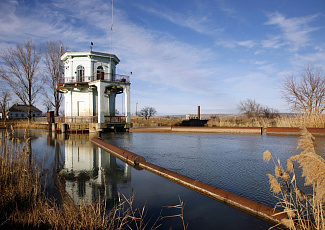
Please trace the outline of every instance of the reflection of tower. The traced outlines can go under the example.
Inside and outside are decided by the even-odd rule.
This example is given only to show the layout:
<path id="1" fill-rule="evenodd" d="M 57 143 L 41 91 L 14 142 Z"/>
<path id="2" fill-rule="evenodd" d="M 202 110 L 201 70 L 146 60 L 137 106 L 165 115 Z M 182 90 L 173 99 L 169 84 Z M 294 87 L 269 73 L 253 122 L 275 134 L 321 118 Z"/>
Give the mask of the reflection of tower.
<path id="1" fill-rule="evenodd" d="M 66 190 L 75 202 L 77 204 L 84 202 L 90 202 L 95 199 L 99 199 L 99 195 L 103 196 L 106 188 L 106 193 L 108 200 L 110 203 L 116 199 L 118 195 L 118 184 L 127 183 L 131 180 L 130 166 L 117 165 L 116 158 L 111 155 L 100 148 L 93 146 L 89 140 L 89 135 L 70 135 L 69 139 L 65 140 L 65 169 L 64 173 L 66 176 Z M 101 174 L 105 171 L 105 175 Z"/>

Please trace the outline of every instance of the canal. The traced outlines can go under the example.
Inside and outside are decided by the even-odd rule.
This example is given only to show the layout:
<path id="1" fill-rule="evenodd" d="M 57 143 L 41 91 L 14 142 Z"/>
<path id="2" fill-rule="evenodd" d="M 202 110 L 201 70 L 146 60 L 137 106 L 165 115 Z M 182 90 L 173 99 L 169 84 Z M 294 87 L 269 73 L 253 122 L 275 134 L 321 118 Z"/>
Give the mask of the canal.
<path id="1" fill-rule="evenodd" d="M 268 229 L 270 224 L 169 181 L 145 170 L 138 170 L 127 165 L 91 143 L 92 135 L 61 135 L 49 134 L 43 131 L 30 131 L 32 151 L 47 175 L 47 191 L 50 196 L 59 197 L 55 184 L 55 178 L 58 173 L 66 176 L 65 188 L 76 204 L 83 202 L 90 202 L 101 195 L 105 187 L 108 193 L 108 201 L 111 206 L 122 194 L 128 197 L 134 196 L 134 208 L 141 208 L 145 205 L 147 209 L 146 220 L 152 223 L 160 216 L 168 216 L 181 213 L 179 209 L 167 207 L 179 204 L 181 199 L 184 203 L 184 217 L 189 229 Z M 273 163 L 265 163 L 262 158 L 263 153 L 266 149 L 278 156 L 284 165 L 286 159 L 300 152 L 297 148 L 299 136 L 243 135 L 214 134 L 163 133 L 106 133 L 102 135 L 102 139 L 112 144 L 130 151 L 142 156 L 149 162 L 198 180 L 270 206 L 274 206 L 276 201 L 269 189 L 267 173 L 273 174 L 274 168 Z M 161 229 L 169 229 L 172 225 L 174 229 L 182 229 L 182 223 L 179 217 L 163 219 Z M 325 138 L 318 136 L 316 140 L 317 153 L 324 154 Z M 16 135 L 22 139 L 23 131 L 16 131 Z"/>

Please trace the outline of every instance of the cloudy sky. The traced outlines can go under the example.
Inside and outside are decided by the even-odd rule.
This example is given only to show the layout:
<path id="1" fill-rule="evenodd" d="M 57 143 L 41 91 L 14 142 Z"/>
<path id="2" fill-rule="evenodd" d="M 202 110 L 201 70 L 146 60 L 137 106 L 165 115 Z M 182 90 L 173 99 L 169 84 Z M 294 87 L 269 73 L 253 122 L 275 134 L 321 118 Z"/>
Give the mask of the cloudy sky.
<path id="1" fill-rule="evenodd" d="M 281 96 L 280 87 L 286 75 L 297 74 L 307 65 L 324 68 L 325 58 L 325 0 L 301 0 L 173 0 L 114 0 L 113 21 L 112 20 L 112 0 L 17 0 L 0 0 L 0 49 L 32 39 L 34 43 L 39 44 L 48 40 L 60 40 L 69 47 L 69 51 L 87 51 L 92 40 L 94 51 L 115 53 L 120 59 L 117 74 L 128 74 L 132 71 L 131 84 L 131 101 L 132 113 L 135 113 L 136 103 L 138 110 L 146 106 L 155 107 L 159 115 L 196 113 L 198 104 L 201 106 L 201 113 L 230 113 L 237 112 L 237 105 L 241 100 L 254 99 L 261 104 L 286 112 L 290 111 Z M 110 29 L 113 24 L 112 35 Z"/>

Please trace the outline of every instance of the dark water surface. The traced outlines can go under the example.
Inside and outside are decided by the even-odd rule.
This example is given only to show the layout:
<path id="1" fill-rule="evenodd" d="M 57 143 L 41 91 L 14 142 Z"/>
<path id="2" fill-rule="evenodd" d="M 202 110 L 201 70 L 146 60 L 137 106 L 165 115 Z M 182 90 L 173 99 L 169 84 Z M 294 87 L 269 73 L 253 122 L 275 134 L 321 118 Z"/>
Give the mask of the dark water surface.
<path id="1" fill-rule="evenodd" d="M 48 176 L 47 192 L 54 197 L 58 196 L 55 186 L 55 177 L 58 172 L 67 176 L 65 187 L 67 191 L 76 203 L 90 202 L 103 194 L 105 185 L 108 192 L 108 201 L 112 205 L 119 195 L 123 194 L 128 197 L 134 195 L 134 208 L 141 208 L 145 204 L 147 208 L 147 220 L 155 220 L 159 215 L 166 216 L 181 213 L 178 209 L 165 207 L 179 204 L 179 198 L 185 203 L 184 214 L 185 222 L 189 224 L 188 229 L 267 229 L 270 224 L 213 200 L 144 170 L 138 170 L 131 167 L 90 143 L 91 135 L 72 135 L 68 136 L 58 135 L 50 135 L 46 132 L 40 131 L 32 131 L 32 151 L 42 165 Z M 285 159 L 300 152 L 297 148 L 298 136 L 241 135 L 213 134 L 157 133 L 106 133 L 101 136 L 105 141 L 145 157 L 147 161 L 163 167 L 223 189 L 262 203 L 273 206 L 276 202 L 269 190 L 268 180 L 266 174 L 274 172 L 274 165 L 263 161 L 262 156 L 264 151 L 268 150 L 277 155 L 285 165 Z M 160 229 L 182 229 L 182 224 L 180 218 L 165 218 Z M 325 137 L 316 137 L 317 152 L 324 154 Z M 23 132 L 17 132 L 17 136 L 23 136 Z M 105 176 L 102 175 L 101 167 L 105 170 Z"/>

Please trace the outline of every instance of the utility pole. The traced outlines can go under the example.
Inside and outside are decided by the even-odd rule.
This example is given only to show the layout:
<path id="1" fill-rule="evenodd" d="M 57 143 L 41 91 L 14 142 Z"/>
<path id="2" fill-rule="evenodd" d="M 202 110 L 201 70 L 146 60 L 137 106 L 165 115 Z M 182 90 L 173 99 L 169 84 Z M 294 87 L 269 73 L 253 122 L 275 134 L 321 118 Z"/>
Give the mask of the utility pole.
<path id="1" fill-rule="evenodd" d="M 138 114 L 137 113 L 137 109 L 138 101 L 136 104 L 136 115 L 135 113 L 136 117 Z"/>

